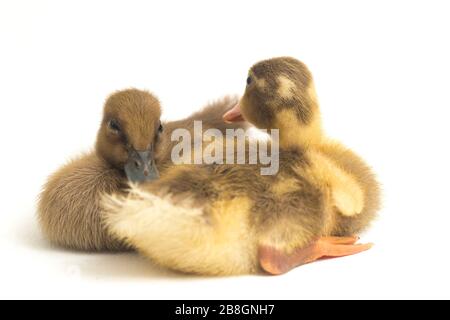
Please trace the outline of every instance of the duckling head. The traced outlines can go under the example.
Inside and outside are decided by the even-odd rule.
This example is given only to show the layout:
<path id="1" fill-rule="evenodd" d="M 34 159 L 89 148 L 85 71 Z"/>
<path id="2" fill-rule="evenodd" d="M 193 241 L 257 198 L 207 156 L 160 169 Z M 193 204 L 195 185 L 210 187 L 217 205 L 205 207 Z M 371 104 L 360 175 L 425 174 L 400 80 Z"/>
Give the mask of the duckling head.
<path id="1" fill-rule="evenodd" d="M 231 122 L 247 120 L 258 128 L 263 129 L 280 129 L 280 146 L 301 145 L 308 145 L 319 142 L 322 136 L 320 114 L 312 76 L 306 65 L 296 59 L 289 57 L 280 57 L 259 62 L 252 66 L 248 74 L 245 92 L 238 104 L 224 115 L 224 121 Z"/>
<path id="2" fill-rule="evenodd" d="M 158 99 L 148 92 L 135 89 L 129 89 L 114 93 L 107 100 L 104 107 L 102 123 L 97 136 L 96 149 L 97 154 L 114 167 L 125 172 L 128 179 L 132 182 L 140 182 L 152 180 L 158 178 L 159 174 L 155 164 L 154 155 L 155 145 L 163 128 L 160 120 L 161 112 L 161 108 Z"/>

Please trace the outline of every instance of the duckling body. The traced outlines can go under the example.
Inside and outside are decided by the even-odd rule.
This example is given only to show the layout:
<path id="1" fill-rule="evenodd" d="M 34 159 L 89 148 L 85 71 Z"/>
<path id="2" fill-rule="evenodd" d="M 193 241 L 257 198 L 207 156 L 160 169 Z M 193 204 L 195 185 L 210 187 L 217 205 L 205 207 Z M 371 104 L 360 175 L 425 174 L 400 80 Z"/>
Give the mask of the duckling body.
<path id="1" fill-rule="evenodd" d="M 42 231 L 51 243 L 64 247 L 79 250 L 96 251 L 115 250 L 126 250 L 131 248 L 107 232 L 101 220 L 100 213 L 100 202 L 102 194 L 125 194 L 129 181 L 124 169 L 124 165 L 127 159 L 127 154 L 123 132 L 119 133 L 113 132 L 109 126 L 111 119 L 122 122 L 123 126 L 130 125 L 126 128 L 128 144 L 134 144 L 134 149 L 147 149 L 149 144 L 156 146 L 153 155 L 160 170 L 169 165 L 170 161 L 170 133 L 177 128 L 190 128 L 194 120 L 204 120 L 205 125 L 216 126 L 221 130 L 241 126 L 246 124 L 237 124 L 227 125 L 221 121 L 223 112 L 230 108 L 237 99 L 228 97 L 211 104 L 201 111 L 184 120 L 163 124 L 164 130 L 159 132 L 160 105 L 157 99 L 147 92 L 132 89 L 118 92 L 110 97 L 105 105 L 104 115 L 98 137 L 95 150 L 74 159 L 50 176 L 41 193 L 38 205 L 38 217 Z"/>
<path id="2" fill-rule="evenodd" d="M 97 156 L 96 152 L 91 152 L 73 160 L 54 173 L 48 180 L 40 197 L 38 211 L 41 229 L 46 237 L 50 242 L 59 246 L 80 250 L 98 251 L 111 250 L 124 250 L 128 247 L 122 242 L 109 235 L 103 226 L 99 215 L 100 205 L 100 199 L 102 194 L 122 193 L 126 186 L 126 179 L 125 175 Z"/>
<path id="3" fill-rule="evenodd" d="M 105 222 L 112 233 L 133 246 L 159 264 L 180 271 L 204 274 L 220 275 L 254 273 L 263 270 L 273 274 L 281 274 L 299 265 L 313 261 L 325 256 L 342 256 L 356 253 L 369 249 L 371 244 L 355 244 L 358 238 L 353 235 L 365 229 L 373 218 L 379 205 L 378 185 L 369 167 L 356 155 L 339 144 L 326 139 L 322 133 L 318 105 L 310 73 L 302 63 L 292 58 L 277 58 L 256 63 L 250 70 L 246 91 L 239 104 L 223 117 L 228 121 L 247 120 L 259 128 L 280 129 L 279 171 L 276 175 L 262 176 L 259 165 L 223 165 L 177 166 L 169 168 L 161 179 L 134 188 L 126 198 L 116 195 L 104 201 Z"/>
<path id="4" fill-rule="evenodd" d="M 189 273 L 220 275 L 255 273 L 259 271 L 258 256 L 258 247 L 266 243 L 288 250 L 308 243 L 321 234 L 326 218 L 323 195 L 308 178 L 302 175 L 300 167 L 304 161 L 304 155 L 296 150 L 280 154 L 280 168 L 277 176 L 260 176 L 260 166 L 250 165 L 202 165 L 198 166 L 186 165 L 173 166 L 167 169 L 160 179 L 143 187 L 134 187 L 126 200 L 119 197 L 107 202 L 105 211 L 109 212 L 106 221 L 112 233 L 131 244 L 144 254 L 163 266 Z"/>

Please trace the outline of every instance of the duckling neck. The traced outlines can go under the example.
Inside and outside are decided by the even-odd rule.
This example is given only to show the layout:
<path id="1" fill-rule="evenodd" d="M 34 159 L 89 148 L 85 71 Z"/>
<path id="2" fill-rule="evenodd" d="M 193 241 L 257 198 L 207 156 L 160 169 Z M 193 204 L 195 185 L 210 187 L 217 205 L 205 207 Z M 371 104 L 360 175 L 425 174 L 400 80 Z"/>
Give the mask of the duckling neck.
<path id="1" fill-rule="evenodd" d="M 316 117 L 307 125 L 299 124 L 298 120 L 292 118 L 288 121 L 284 121 L 279 124 L 280 147 L 285 149 L 288 148 L 295 148 L 295 147 L 304 149 L 309 148 L 317 147 L 324 143 L 325 138 L 322 129 L 320 116 L 316 114 Z"/>

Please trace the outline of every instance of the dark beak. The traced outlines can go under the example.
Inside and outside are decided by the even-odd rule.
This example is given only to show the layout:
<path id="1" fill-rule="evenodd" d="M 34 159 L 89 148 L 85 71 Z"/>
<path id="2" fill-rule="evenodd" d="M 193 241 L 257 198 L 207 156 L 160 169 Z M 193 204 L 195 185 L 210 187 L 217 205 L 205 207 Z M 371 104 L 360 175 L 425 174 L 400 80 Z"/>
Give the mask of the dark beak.
<path id="1" fill-rule="evenodd" d="M 131 182 L 136 183 L 149 181 L 154 180 L 159 178 L 159 173 L 156 167 L 154 157 L 152 151 L 130 151 L 128 160 L 125 165 L 124 169 L 127 177 Z"/>

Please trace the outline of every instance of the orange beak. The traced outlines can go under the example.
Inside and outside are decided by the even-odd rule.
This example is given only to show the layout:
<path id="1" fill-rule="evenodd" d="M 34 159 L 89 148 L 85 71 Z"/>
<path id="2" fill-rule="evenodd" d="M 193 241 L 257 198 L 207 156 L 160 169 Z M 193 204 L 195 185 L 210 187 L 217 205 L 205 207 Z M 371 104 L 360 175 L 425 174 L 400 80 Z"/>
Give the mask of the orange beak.
<path id="1" fill-rule="evenodd" d="M 232 108 L 223 115 L 223 120 L 228 123 L 239 122 L 246 121 L 243 117 L 241 113 L 241 111 L 239 103 Z"/>

